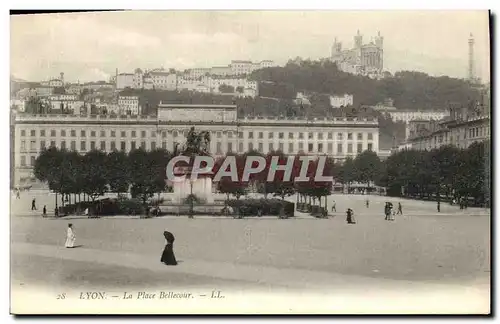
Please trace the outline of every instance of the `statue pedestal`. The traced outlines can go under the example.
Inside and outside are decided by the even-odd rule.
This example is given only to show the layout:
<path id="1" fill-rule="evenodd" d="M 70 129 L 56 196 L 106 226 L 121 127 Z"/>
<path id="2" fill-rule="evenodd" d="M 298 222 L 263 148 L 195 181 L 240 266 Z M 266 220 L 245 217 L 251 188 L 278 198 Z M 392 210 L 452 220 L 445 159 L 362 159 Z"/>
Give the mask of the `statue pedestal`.
<path id="1" fill-rule="evenodd" d="M 189 168 L 176 168 L 173 173 L 178 177 L 185 176 L 184 178 L 172 181 L 173 191 L 173 202 L 177 204 L 181 204 L 185 198 L 191 194 L 191 193 L 195 195 L 206 203 L 212 204 L 214 201 L 212 190 L 212 178 L 206 174 L 200 174 L 197 179 L 191 181 L 191 174 Z"/>
<path id="2" fill-rule="evenodd" d="M 185 198 L 192 193 L 207 203 L 213 203 L 214 201 L 212 190 L 212 179 L 209 177 L 201 177 L 195 180 L 192 180 L 187 177 L 185 179 L 173 182 L 173 202 L 178 204 L 182 203 Z"/>

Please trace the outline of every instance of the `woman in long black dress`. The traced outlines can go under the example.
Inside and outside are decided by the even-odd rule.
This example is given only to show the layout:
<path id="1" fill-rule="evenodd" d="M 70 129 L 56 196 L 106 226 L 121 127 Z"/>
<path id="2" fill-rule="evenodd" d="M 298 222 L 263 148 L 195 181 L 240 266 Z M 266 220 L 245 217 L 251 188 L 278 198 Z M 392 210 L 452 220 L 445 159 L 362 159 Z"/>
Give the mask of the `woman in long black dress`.
<path id="1" fill-rule="evenodd" d="M 165 264 L 166 265 L 177 265 L 177 263 L 173 250 L 173 243 L 175 239 L 173 234 L 171 232 L 165 231 L 164 232 L 164 236 L 167 242 L 162 254 L 161 258 L 161 262 Z"/>

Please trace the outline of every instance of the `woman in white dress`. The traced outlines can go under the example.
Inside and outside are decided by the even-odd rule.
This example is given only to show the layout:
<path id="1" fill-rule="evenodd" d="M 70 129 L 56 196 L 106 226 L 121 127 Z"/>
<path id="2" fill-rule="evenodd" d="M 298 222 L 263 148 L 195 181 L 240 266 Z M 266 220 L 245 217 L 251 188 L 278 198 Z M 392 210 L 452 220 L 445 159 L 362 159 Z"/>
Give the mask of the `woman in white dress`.
<path id="1" fill-rule="evenodd" d="M 75 244 L 76 237 L 73 230 L 71 222 L 69 225 L 68 223 L 67 236 L 65 246 L 67 248 L 74 248 Z"/>

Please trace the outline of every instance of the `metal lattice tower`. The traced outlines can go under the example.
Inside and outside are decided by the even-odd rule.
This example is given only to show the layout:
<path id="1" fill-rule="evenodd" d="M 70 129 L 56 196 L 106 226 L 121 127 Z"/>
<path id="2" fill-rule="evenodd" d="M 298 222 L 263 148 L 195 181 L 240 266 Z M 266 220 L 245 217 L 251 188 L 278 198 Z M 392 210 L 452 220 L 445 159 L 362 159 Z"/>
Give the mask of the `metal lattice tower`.
<path id="1" fill-rule="evenodd" d="M 475 42 L 472 34 L 471 32 L 468 42 L 468 79 L 471 81 L 473 81 L 475 77 L 474 72 L 474 44 Z"/>

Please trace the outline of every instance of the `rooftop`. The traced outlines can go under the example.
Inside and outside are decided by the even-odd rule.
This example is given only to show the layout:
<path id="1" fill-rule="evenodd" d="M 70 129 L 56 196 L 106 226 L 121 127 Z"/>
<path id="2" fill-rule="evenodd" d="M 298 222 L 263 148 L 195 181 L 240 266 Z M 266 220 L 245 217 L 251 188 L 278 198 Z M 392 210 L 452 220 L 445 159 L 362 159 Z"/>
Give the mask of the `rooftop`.
<path id="1" fill-rule="evenodd" d="M 151 71 L 147 73 L 150 73 L 148 74 L 159 75 L 168 75 L 173 74 L 168 72 L 169 71 Z"/>

